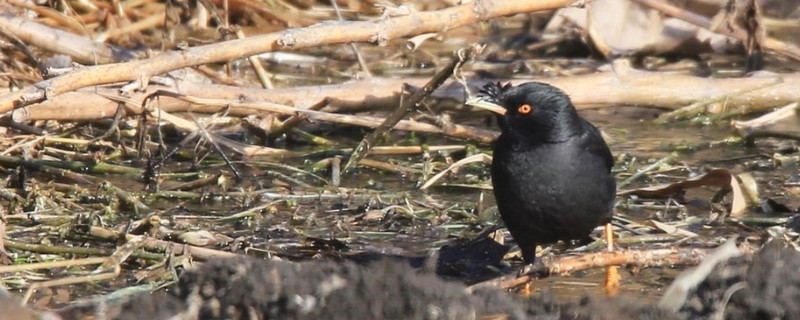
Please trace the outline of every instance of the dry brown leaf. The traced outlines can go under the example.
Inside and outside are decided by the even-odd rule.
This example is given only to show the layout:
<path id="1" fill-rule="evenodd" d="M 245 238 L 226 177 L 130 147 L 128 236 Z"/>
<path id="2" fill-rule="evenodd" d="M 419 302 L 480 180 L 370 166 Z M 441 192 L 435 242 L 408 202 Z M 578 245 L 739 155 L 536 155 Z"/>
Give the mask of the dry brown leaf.
<path id="1" fill-rule="evenodd" d="M 739 182 L 733 174 L 728 169 L 717 168 L 698 176 L 690 178 L 674 183 L 622 191 L 617 194 L 622 196 L 631 195 L 647 198 L 671 196 L 683 190 L 705 186 L 712 186 L 732 190 L 733 196 L 732 204 L 730 212 L 730 217 L 738 217 L 742 215 L 747 207 L 747 201 L 741 187 Z"/>
<path id="2" fill-rule="evenodd" d="M 678 19 L 664 15 L 641 4 L 625 0 L 596 0 L 591 2 L 584 8 L 564 8 L 559 10 L 547 26 L 547 30 L 553 31 L 565 25 L 575 25 L 588 31 L 591 41 L 600 52 L 607 56 L 641 53 L 661 54 L 670 53 L 696 54 L 707 52 L 724 52 L 734 48 L 737 41 L 726 36 L 714 33 Z M 706 16 L 713 15 L 726 5 L 723 0 L 715 3 L 701 4 L 694 2 L 679 2 L 683 9 Z"/>

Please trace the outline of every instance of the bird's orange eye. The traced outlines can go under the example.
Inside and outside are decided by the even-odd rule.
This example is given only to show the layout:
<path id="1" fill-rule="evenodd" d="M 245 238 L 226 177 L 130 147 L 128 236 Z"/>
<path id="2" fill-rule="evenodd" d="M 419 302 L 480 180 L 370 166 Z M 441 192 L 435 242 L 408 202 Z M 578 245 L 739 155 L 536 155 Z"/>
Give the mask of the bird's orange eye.
<path id="1" fill-rule="evenodd" d="M 532 111 L 532 107 L 531 106 L 527 104 L 524 104 L 518 107 L 518 112 L 521 114 L 527 114 L 531 112 Z"/>

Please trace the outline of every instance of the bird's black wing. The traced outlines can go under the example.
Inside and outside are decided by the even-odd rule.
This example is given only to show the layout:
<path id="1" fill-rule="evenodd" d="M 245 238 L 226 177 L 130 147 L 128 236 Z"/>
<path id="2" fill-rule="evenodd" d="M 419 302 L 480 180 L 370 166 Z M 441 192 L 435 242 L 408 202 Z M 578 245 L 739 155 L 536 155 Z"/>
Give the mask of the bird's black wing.
<path id="1" fill-rule="evenodd" d="M 604 161 L 609 173 L 614 164 L 614 159 L 608 146 L 605 142 L 599 129 L 585 119 L 581 119 L 583 123 L 584 130 L 586 138 L 585 141 L 585 148 L 588 152 L 601 157 Z"/>

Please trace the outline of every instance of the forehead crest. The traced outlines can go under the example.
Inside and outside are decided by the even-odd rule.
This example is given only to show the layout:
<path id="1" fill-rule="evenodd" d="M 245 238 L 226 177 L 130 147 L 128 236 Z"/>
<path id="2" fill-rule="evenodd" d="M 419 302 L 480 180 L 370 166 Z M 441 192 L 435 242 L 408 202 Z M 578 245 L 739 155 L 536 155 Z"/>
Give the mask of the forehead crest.
<path id="1" fill-rule="evenodd" d="M 511 82 L 503 85 L 499 82 L 490 82 L 486 84 L 479 92 L 477 96 L 491 102 L 499 104 L 503 102 L 499 100 L 507 90 L 511 88 Z"/>

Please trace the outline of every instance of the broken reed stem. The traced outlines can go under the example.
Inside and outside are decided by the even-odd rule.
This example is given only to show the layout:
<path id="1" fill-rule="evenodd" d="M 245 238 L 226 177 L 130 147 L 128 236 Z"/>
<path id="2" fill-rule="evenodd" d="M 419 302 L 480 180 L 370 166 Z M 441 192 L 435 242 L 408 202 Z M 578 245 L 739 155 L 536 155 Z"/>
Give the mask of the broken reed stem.
<path id="1" fill-rule="evenodd" d="M 763 138 L 769 138 L 769 137 L 781 139 L 786 139 L 791 140 L 800 141 L 800 133 L 781 131 L 764 130 L 762 131 L 758 131 L 748 134 L 745 138 L 750 141 L 754 139 Z"/>
<path id="2" fill-rule="evenodd" d="M 76 161 L 64 161 L 42 160 L 34 159 L 30 160 L 26 160 L 16 157 L 0 155 L 0 163 L 9 166 L 23 166 L 36 169 L 47 166 L 48 167 L 58 168 L 78 172 L 83 172 L 95 174 L 115 174 L 142 175 L 142 169 L 135 168 L 116 165 L 101 162 L 97 163 L 88 163 Z"/>
<path id="3" fill-rule="evenodd" d="M 25 243 L 12 240 L 5 238 L 4 243 L 6 249 L 12 249 L 34 253 L 63 255 L 67 254 L 93 256 L 110 256 L 113 252 L 112 250 L 103 248 L 68 247 L 56 246 L 52 245 L 34 244 Z M 165 258 L 163 254 L 150 253 L 142 250 L 132 253 L 132 257 L 154 261 L 160 261 Z"/>
<path id="4" fill-rule="evenodd" d="M 457 50 L 449 64 L 444 68 L 435 74 L 421 89 L 412 94 L 390 115 L 357 145 L 346 164 L 342 169 L 342 172 L 348 172 L 354 168 L 359 161 L 365 157 L 370 148 L 376 144 L 381 137 L 395 126 L 402 119 L 415 108 L 447 79 L 462 65 L 471 59 L 481 51 L 481 47 L 477 45 L 470 46 L 472 47 Z"/>
<path id="5" fill-rule="evenodd" d="M 299 124 L 306 119 L 302 114 L 298 114 L 290 117 L 286 120 L 278 127 L 271 131 L 268 136 L 268 141 L 273 141 L 293 128 Z M 329 105 L 329 99 L 325 98 L 318 102 L 307 108 L 307 110 L 317 111 Z"/>
<path id="6" fill-rule="evenodd" d="M 734 224 L 741 224 L 751 226 L 757 226 L 766 227 L 778 225 L 784 225 L 789 222 L 790 218 L 788 217 L 775 217 L 753 216 L 745 216 L 741 217 L 726 217 L 724 221 L 725 223 Z"/>
<path id="7" fill-rule="evenodd" d="M 421 173 L 420 170 L 388 162 L 381 161 L 369 159 L 361 159 L 358 164 L 362 166 L 367 167 L 373 168 L 389 172 L 404 173 Z"/>
<path id="8" fill-rule="evenodd" d="M 369 69 L 358 48 L 356 44 L 352 42 L 348 43 L 357 59 L 357 61 L 362 71 L 366 76 L 371 77 L 373 76 Z M 339 21 L 344 21 L 342 14 L 336 0 L 330 0 L 331 4 Z"/>
<path id="9" fill-rule="evenodd" d="M 777 78 L 772 81 L 749 88 L 744 88 L 733 92 L 697 102 L 682 108 L 661 115 L 654 121 L 658 124 L 664 124 L 672 121 L 685 119 L 695 117 L 703 112 L 703 108 L 710 104 L 722 102 L 730 99 L 730 98 L 739 96 L 783 83 L 783 78 Z"/>
<path id="10" fill-rule="evenodd" d="M 271 79 L 271 75 L 267 72 L 262 63 L 257 56 L 249 56 L 247 59 L 253 68 L 261 83 L 263 88 L 268 89 L 273 89 L 274 85 Z M 242 39 L 246 38 L 244 32 L 238 27 L 235 33 L 238 39 Z"/>
<path id="11" fill-rule="evenodd" d="M 146 205 L 133 193 L 119 188 L 115 186 L 109 182 L 105 182 L 101 184 L 101 188 L 105 190 L 108 194 L 115 197 L 119 199 L 122 204 L 129 209 L 131 209 L 137 214 L 150 211 L 150 208 Z"/>
<path id="12" fill-rule="evenodd" d="M 292 128 L 291 131 L 294 134 L 299 138 L 301 138 L 316 145 L 323 146 L 336 146 L 337 144 L 336 142 L 332 141 L 320 136 L 312 134 L 308 132 L 301 130 L 297 128 Z"/>
<path id="13" fill-rule="evenodd" d="M 118 265 L 115 269 L 110 272 L 82 276 L 70 277 L 34 283 L 29 286 L 21 301 L 24 305 L 30 298 L 34 291 L 41 289 L 57 286 L 69 285 L 83 283 L 114 279 L 120 274 L 121 269 Z"/>
<path id="14" fill-rule="evenodd" d="M 90 258 L 75 259 L 69 260 L 51 261 L 13 265 L 4 266 L 0 266 L 0 273 L 8 273 L 41 269 L 46 269 L 70 267 L 104 263 L 109 258 L 105 257 L 92 257 Z"/>
<path id="15" fill-rule="evenodd" d="M 337 188 L 338 192 L 334 193 L 329 191 L 309 192 L 295 192 L 295 194 L 289 194 L 266 191 L 259 193 L 263 200 L 267 201 L 280 200 L 305 201 L 317 202 L 326 201 L 367 201 L 371 199 L 378 198 L 385 200 L 410 197 L 410 193 L 401 191 L 393 192 L 383 192 L 379 193 L 372 190 L 359 189 Z"/>
<path id="16" fill-rule="evenodd" d="M 619 189 L 629 184 L 644 175 L 659 168 L 661 166 L 674 158 L 675 157 L 671 155 L 666 157 L 662 158 L 655 162 L 645 168 L 639 170 L 635 173 L 626 179 L 620 182 L 617 186 L 618 190 Z"/>
<path id="17" fill-rule="evenodd" d="M 204 177 L 176 185 L 161 187 L 161 190 L 167 191 L 174 190 L 191 190 L 213 185 L 217 183 L 219 178 L 222 176 L 222 173 L 216 173 L 218 174 L 211 175 L 207 177 Z"/>
<path id="18" fill-rule="evenodd" d="M 335 187 L 339 187 L 341 182 L 341 156 L 336 156 L 330 158 L 331 180 L 331 184 Z"/>
<path id="19" fill-rule="evenodd" d="M 62 177 L 78 183 L 93 185 L 97 183 L 98 179 L 92 176 L 83 175 L 66 169 L 61 169 L 47 164 L 58 164 L 58 161 L 32 160 L 25 160 L 20 158 L 7 156 L 0 156 L 0 164 L 5 166 L 22 167 L 33 169 L 54 177 Z"/>
<path id="20" fill-rule="evenodd" d="M 159 252 L 170 252 L 175 255 L 189 254 L 193 259 L 202 260 L 207 260 L 214 257 L 228 257 L 239 256 L 239 254 L 207 248 L 151 238 L 145 238 L 141 244 L 141 247 L 148 251 Z M 114 242 L 121 238 L 122 234 L 116 231 L 96 226 L 92 226 L 89 231 L 88 236 Z M 125 233 L 125 239 L 129 240 L 136 236 Z"/>
<path id="21" fill-rule="evenodd" d="M 10 202 L 22 203 L 26 202 L 24 198 L 15 193 L 11 190 L 7 188 L 3 187 L 0 186 L 0 198 L 4 199 Z"/>
<path id="22" fill-rule="evenodd" d="M 75 218 L 71 216 L 62 214 L 60 215 L 49 214 L 33 213 L 24 213 L 26 214 L 5 215 L 4 218 L 9 224 L 26 226 L 28 225 L 35 224 L 40 226 L 57 227 L 71 222 Z M 56 210 L 48 210 L 52 212 Z"/>
<path id="23" fill-rule="evenodd" d="M 236 221 L 247 218 L 260 215 L 262 210 L 266 210 L 275 205 L 282 200 L 277 200 L 279 201 L 274 201 L 242 211 L 231 215 L 214 219 L 214 222 L 219 223 L 224 223 Z"/>
<path id="24" fill-rule="evenodd" d="M 217 136 L 209 132 L 211 126 L 210 124 L 208 128 L 200 124 L 194 116 L 191 116 L 192 120 L 196 126 L 198 131 L 203 138 L 211 145 L 213 150 L 217 152 L 220 157 L 225 163 L 231 172 L 233 173 L 237 180 L 241 180 L 242 178 L 240 173 L 232 163 L 229 156 L 220 148 L 220 142 L 224 139 L 218 139 Z M 167 159 L 162 159 L 163 161 Z"/>

